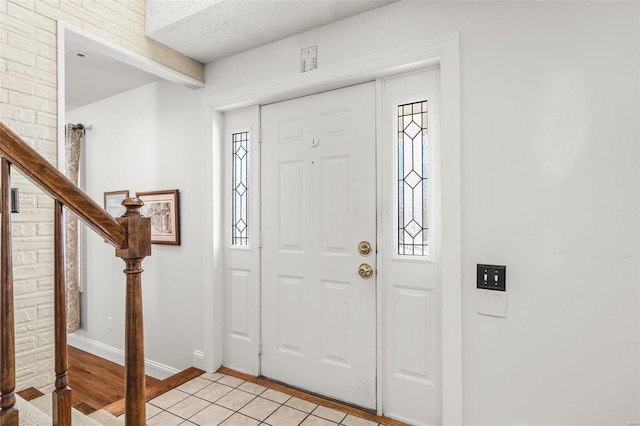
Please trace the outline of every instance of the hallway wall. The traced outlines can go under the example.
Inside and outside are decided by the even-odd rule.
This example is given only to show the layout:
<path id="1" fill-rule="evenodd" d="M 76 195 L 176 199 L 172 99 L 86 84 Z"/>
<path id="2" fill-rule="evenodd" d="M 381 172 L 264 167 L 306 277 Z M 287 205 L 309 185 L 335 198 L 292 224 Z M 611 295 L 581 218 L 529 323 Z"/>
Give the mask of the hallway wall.
<path id="1" fill-rule="evenodd" d="M 300 49 L 317 44 L 319 68 L 403 45 L 457 32 L 461 33 L 461 81 L 463 353 L 463 416 L 466 425 L 601 425 L 624 424 L 640 421 L 639 276 L 639 109 L 639 5 L 635 3 L 598 2 L 412 2 L 406 1 L 279 41 L 208 65 L 205 70 L 207 95 L 299 74 Z M 507 264 L 507 318 L 477 314 L 480 291 L 475 288 L 475 263 Z"/>
<path id="2" fill-rule="evenodd" d="M 138 191 L 179 189 L 181 210 L 181 246 L 152 244 L 152 255 L 143 261 L 143 296 L 146 358 L 162 365 L 181 370 L 193 365 L 193 352 L 202 348 L 202 259 L 201 250 L 205 240 L 203 233 L 204 159 L 202 155 L 200 92 L 161 80 L 66 113 L 68 121 L 94 124 L 86 138 L 86 192 L 102 205 L 104 192 L 128 189 L 132 197 Z M 76 335 L 115 349 L 123 350 L 125 285 L 122 260 L 115 257 L 115 251 L 92 231 L 87 236 L 87 281 L 83 298 L 83 325 Z M 113 330 L 108 329 L 107 317 L 113 318 Z"/>

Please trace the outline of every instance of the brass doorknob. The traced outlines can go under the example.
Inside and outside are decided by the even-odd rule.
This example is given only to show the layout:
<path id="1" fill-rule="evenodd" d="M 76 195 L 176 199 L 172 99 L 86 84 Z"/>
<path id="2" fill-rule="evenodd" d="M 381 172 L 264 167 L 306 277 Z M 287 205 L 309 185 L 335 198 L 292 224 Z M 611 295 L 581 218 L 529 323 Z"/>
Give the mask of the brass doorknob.
<path id="1" fill-rule="evenodd" d="M 367 256 L 371 253 L 372 249 L 371 244 L 367 241 L 361 241 L 358 245 L 358 251 L 361 256 Z"/>
<path id="2" fill-rule="evenodd" d="M 372 267 L 368 264 L 364 263 L 359 266 L 358 272 L 360 276 L 364 279 L 368 279 L 372 277 L 374 272 Z"/>

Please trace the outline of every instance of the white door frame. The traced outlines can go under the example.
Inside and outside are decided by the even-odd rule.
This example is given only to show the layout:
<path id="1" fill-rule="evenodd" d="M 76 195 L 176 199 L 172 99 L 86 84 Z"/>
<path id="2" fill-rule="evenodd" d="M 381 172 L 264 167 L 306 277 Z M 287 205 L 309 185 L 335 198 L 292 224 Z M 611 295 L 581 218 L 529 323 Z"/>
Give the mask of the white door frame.
<path id="1" fill-rule="evenodd" d="M 442 243 L 442 334 L 443 424 L 462 424 L 462 335 L 461 230 L 460 151 L 460 80 L 459 35 L 456 33 L 331 65 L 315 70 L 209 96 L 203 100 L 204 144 L 207 159 L 206 224 L 213 243 L 204 248 L 203 256 L 212 260 L 211 266 L 204 271 L 203 306 L 204 328 L 204 367 L 211 372 L 222 364 L 223 282 L 224 256 L 222 212 L 223 206 L 222 144 L 224 140 L 222 112 L 258 104 L 270 103 L 338 88 L 422 68 L 439 66 L 441 78 L 441 119 L 442 169 L 448 171 L 442 182 L 442 233 L 444 237 Z M 379 346 L 378 353 L 378 404 L 381 409 L 381 359 Z M 380 302 L 377 317 L 381 318 Z"/>

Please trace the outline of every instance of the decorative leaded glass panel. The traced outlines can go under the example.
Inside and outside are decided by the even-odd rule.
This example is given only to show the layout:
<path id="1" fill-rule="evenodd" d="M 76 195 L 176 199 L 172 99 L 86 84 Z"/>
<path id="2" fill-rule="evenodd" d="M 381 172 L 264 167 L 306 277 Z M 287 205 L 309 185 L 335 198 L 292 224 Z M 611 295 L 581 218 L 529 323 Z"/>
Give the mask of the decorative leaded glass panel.
<path id="1" fill-rule="evenodd" d="M 249 225 L 248 218 L 249 196 L 249 189 L 248 185 L 249 179 L 248 163 L 249 153 L 249 132 L 242 132 L 232 134 L 232 186 L 231 203 L 232 209 L 231 216 L 232 224 L 231 243 L 235 246 L 248 246 L 249 242 L 249 236 L 248 229 Z"/>
<path id="2" fill-rule="evenodd" d="M 398 255 L 404 255 L 425 256 L 429 254 L 428 225 L 428 180 L 429 176 L 428 163 L 428 141 L 427 100 L 398 106 L 398 224 Z"/>

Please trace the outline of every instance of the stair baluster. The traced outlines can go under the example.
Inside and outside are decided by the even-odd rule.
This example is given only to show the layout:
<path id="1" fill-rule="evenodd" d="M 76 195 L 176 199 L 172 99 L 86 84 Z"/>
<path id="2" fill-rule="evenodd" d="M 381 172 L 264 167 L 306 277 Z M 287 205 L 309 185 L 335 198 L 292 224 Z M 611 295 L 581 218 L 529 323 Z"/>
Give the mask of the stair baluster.
<path id="1" fill-rule="evenodd" d="M 62 203 L 56 200 L 54 204 L 54 324 L 55 346 L 55 389 L 52 394 L 53 402 L 52 418 L 54 426 L 71 426 L 71 411 L 72 405 L 68 374 L 67 323 L 65 253 L 64 213 Z"/>
<path id="2" fill-rule="evenodd" d="M 0 334 L 0 426 L 18 426 L 19 413 L 15 404 L 16 400 L 15 391 L 16 378 L 15 373 L 15 337 L 14 320 L 13 287 L 12 251 L 11 238 L 11 209 L 10 205 L 11 193 L 10 163 L 2 157 L 0 171 L 1 175 L 0 184 L 2 191 L 0 203 L 1 226 L 0 233 L 1 282 L 0 299 L 0 319 L 2 326 Z"/>

